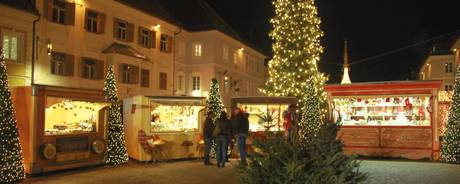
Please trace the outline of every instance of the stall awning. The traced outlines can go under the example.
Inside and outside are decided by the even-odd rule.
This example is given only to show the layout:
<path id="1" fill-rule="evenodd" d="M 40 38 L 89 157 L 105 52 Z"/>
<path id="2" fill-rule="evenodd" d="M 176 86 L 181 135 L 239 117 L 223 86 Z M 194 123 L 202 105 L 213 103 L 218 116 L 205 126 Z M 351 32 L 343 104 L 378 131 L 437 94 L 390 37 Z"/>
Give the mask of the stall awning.
<path id="1" fill-rule="evenodd" d="M 180 105 L 199 106 L 204 106 L 205 104 L 205 98 L 203 97 L 189 97 L 175 96 L 169 97 L 149 96 L 147 97 L 151 102 L 158 103 L 164 105 Z"/>

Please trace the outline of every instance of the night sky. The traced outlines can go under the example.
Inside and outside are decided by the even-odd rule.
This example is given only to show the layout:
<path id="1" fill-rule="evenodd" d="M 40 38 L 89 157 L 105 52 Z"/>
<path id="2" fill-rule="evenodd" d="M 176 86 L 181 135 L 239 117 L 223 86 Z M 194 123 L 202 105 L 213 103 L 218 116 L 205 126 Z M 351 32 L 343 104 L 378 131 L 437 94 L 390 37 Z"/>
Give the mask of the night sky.
<path id="1" fill-rule="evenodd" d="M 456 0 L 331 0 L 318 0 L 317 4 L 322 23 L 321 27 L 325 34 L 322 40 L 325 49 L 320 62 L 320 70 L 330 76 L 330 83 L 339 83 L 342 74 L 341 66 L 333 63 L 343 63 L 343 40 L 348 39 L 349 45 L 350 63 L 357 61 L 426 40 L 441 35 L 445 36 L 436 40 L 392 54 L 367 61 L 360 64 L 352 65 L 350 74 L 352 82 L 360 82 L 402 80 L 414 78 L 425 58 L 434 44 L 443 43 L 460 33 L 460 2 Z M 268 36 L 271 26 L 267 20 L 275 14 L 270 0 L 206 0 L 228 23 L 249 40 L 255 43 L 261 48 L 270 52 L 271 48 L 271 41 Z M 452 32 L 456 33 L 447 35 L 444 34 Z"/>

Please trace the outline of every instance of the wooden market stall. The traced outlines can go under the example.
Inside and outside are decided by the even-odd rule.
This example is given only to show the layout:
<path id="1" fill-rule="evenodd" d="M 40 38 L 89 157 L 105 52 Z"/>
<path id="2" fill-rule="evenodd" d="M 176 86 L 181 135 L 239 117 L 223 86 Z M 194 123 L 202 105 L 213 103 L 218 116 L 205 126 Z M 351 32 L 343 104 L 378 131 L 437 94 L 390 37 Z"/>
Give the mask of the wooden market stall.
<path id="1" fill-rule="evenodd" d="M 16 111 L 25 165 L 26 172 L 30 174 L 67 169 L 85 166 L 102 164 L 105 150 L 105 132 L 108 103 L 105 100 L 102 91 L 92 90 L 85 90 L 36 85 L 32 87 L 20 87 L 12 89 L 12 96 Z"/>
<path id="2" fill-rule="evenodd" d="M 402 157 L 412 159 L 420 159 L 427 158 L 437 160 L 439 153 L 439 138 L 437 118 L 438 114 L 438 91 L 441 85 L 441 81 L 394 81 L 390 82 L 357 83 L 342 85 L 328 85 L 324 88 L 327 91 L 331 118 L 340 122 L 342 126 L 338 136 L 344 144 L 344 152 L 366 156 L 385 157 Z"/>
<path id="3" fill-rule="evenodd" d="M 156 97 L 134 96 L 124 100 L 124 121 L 128 153 L 131 158 L 140 161 L 179 159 L 193 158 L 199 157 L 200 149 L 198 149 L 200 145 L 201 126 L 204 116 L 205 98 L 201 97 L 181 97 L 177 96 L 169 97 Z"/>

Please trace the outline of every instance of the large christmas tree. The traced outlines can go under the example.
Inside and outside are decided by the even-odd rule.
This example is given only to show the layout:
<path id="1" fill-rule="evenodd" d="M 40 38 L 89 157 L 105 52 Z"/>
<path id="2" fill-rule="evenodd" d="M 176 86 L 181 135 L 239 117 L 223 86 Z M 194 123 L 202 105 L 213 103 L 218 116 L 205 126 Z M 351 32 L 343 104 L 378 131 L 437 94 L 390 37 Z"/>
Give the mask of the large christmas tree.
<path id="1" fill-rule="evenodd" d="M 224 109 L 223 105 L 222 100 L 219 93 L 219 86 L 218 82 L 214 77 L 211 82 L 210 90 L 209 95 L 207 101 L 207 109 L 208 111 L 212 111 L 214 118 L 213 116 L 213 120 L 217 120 L 221 113 Z"/>
<path id="2" fill-rule="evenodd" d="M 19 135 L 15 113 L 11 97 L 11 93 L 9 90 L 7 75 L 6 66 L 1 49 L 0 50 L 0 183 L 11 183 L 25 178 L 24 167 L 21 147 L 19 139 Z"/>
<path id="3" fill-rule="evenodd" d="M 298 98 L 299 111 L 301 112 L 301 117 L 307 114 L 315 116 L 317 108 L 320 108 L 320 113 L 324 115 L 326 107 L 326 94 L 323 87 L 327 78 L 319 72 L 317 65 L 320 55 L 323 51 L 320 40 L 324 33 L 320 30 L 320 22 L 314 0 L 274 0 L 275 12 L 275 16 L 270 20 L 273 26 L 273 30 L 270 35 L 274 42 L 273 47 L 274 58 L 269 62 L 269 78 L 263 91 L 267 94 L 273 96 L 294 96 Z M 317 118 L 309 117 L 300 119 L 299 128 L 306 128 L 312 126 L 306 121 Z M 313 87 L 313 91 L 309 92 L 309 82 Z M 319 102 L 318 104 L 311 98 L 317 98 Z M 318 126 L 321 122 L 315 122 Z M 313 109 L 315 112 L 308 112 Z M 319 107 L 312 107 L 317 105 L 321 106 Z M 316 96 L 309 96 L 312 94 Z"/>
<path id="4" fill-rule="evenodd" d="M 454 88 L 454 93 L 452 97 L 452 102 L 448 118 L 447 125 L 445 133 L 442 144 L 441 153 L 441 160 L 444 162 L 460 164 L 460 67 L 458 67 L 456 71 L 455 83 Z"/>
<path id="5" fill-rule="evenodd" d="M 113 70 L 113 66 L 109 66 L 109 69 L 106 78 L 104 90 L 105 95 L 106 99 L 110 101 L 111 105 L 109 108 L 108 129 L 107 131 L 108 139 L 107 158 L 106 163 L 115 165 L 127 163 L 129 158 L 126 147 L 121 110 L 121 106 L 118 99 L 115 76 Z"/>

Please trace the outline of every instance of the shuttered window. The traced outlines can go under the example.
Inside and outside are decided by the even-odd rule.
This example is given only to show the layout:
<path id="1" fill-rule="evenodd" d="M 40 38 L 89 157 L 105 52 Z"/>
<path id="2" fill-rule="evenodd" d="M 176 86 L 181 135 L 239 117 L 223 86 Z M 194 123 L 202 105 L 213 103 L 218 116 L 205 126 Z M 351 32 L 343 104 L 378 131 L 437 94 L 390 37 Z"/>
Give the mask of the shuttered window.
<path id="1" fill-rule="evenodd" d="M 74 25 L 75 23 L 75 4 L 62 0 L 45 0 L 45 11 L 44 11 L 47 18 L 49 20 L 56 23 L 68 25 Z"/>
<path id="2" fill-rule="evenodd" d="M 94 80 L 102 80 L 104 76 L 104 61 L 94 59 L 90 58 L 82 58 L 80 63 L 80 75 L 82 78 Z"/>
<path id="3" fill-rule="evenodd" d="M 168 36 L 169 35 L 162 34 L 160 40 L 160 51 L 166 53 L 171 53 L 172 51 L 172 47 L 173 43 L 171 42 L 173 42 L 172 37 Z"/>
<path id="4" fill-rule="evenodd" d="M 52 54 L 51 61 L 51 73 L 56 75 L 71 76 L 73 75 L 74 65 L 74 57 L 71 55 L 66 54 L 57 52 L 53 52 Z"/>
<path id="5" fill-rule="evenodd" d="M 167 74 L 163 72 L 160 72 L 159 75 L 159 89 L 166 90 L 167 88 Z"/>
<path id="6" fill-rule="evenodd" d="M 125 64 L 121 64 L 120 67 L 120 74 L 122 83 L 129 84 L 138 84 L 139 82 L 139 67 L 131 65 Z"/>
<path id="7" fill-rule="evenodd" d="M 114 31 L 114 37 L 122 41 L 132 42 L 134 37 L 134 25 L 126 21 L 119 19 L 115 18 L 114 23 L 114 28 L 113 33 Z"/>
<path id="8" fill-rule="evenodd" d="M 106 15 L 96 11 L 88 9 L 86 9 L 85 20 L 85 31 L 86 29 L 89 33 L 90 32 L 99 34 L 104 33 L 105 29 L 105 23 Z"/>
<path id="9" fill-rule="evenodd" d="M 141 87 L 150 87 L 150 77 L 149 73 L 150 74 L 149 70 L 145 69 L 142 69 L 141 72 Z"/>

